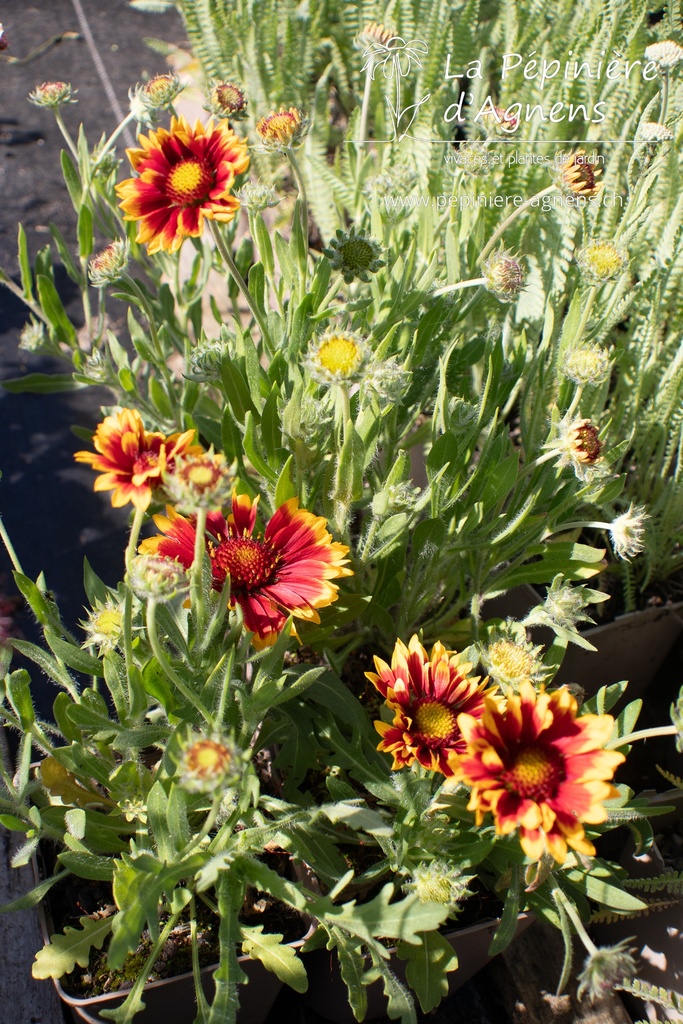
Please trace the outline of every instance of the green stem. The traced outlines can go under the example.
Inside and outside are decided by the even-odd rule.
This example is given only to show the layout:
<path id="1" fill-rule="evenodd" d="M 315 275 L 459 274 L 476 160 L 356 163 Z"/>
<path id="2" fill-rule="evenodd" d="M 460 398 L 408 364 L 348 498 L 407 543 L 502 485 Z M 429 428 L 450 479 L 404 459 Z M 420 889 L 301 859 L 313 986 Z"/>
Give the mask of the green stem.
<path id="1" fill-rule="evenodd" d="M 588 294 L 586 305 L 582 313 L 581 319 L 577 328 L 574 340 L 575 344 L 579 343 L 585 330 L 597 293 L 597 286 L 592 286 Z"/>
<path id="2" fill-rule="evenodd" d="M 302 279 L 300 283 L 302 295 L 305 295 L 307 290 L 306 283 L 306 274 L 308 263 L 308 243 L 309 229 L 308 204 L 304 180 L 299 164 L 292 149 L 288 149 L 287 154 L 295 179 L 299 195 L 301 218 L 302 239 L 304 248 L 302 264 Z"/>
<path id="3" fill-rule="evenodd" d="M 678 730 L 676 726 L 672 725 L 640 730 L 619 738 L 612 740 L 605 745 L 605 749 L 616 749 L 630 744 L 638 740 L 661 736 L 678 735 Z"/>
<path id="4" fill-rule="evenodd" d="M 596 946 L 588 934 L 584 925 L 576 909 L 573 904 L 565 895 L 561 889 L 557 888 L 553 890 L 553 897 L 563 908 L 572 922 L 579 937 L 590 955 L 595 955 L 598 951 Z"/>
<path id="5" fill-rule="evenodd" d="M 432 293 L 434 297 L 436 297 L 454 292 L 466 288 L 484 285 L 486 284 L 486 279 L 482 277 L 479 278 L 463 281 L 437 289 Z"/>
<path id="6" fill-rule="evenodd" d="M 221 234 L 218 226 L 214 220 L 208 220 L 209 226 L 217 248 L 224 262 L 246 302 L 260 330 L 265 344 L 272 350 L 272 344 L 267 326 L 251 295 L 247 286 L 236 266 L 229 250 Z"/>
<path id="7" fill-rule="evenodd" d="M 343 442 L 345 443 L 348 433 L 348 425 L 351 421 L 351 416 L 350 395 L 348 385 L 344 384 L 339 384 L 339 390 L 342 401 L 342 419 L 343 417 L 342 430 Z"/>
<path id="8" fill-rule="evenodd" d="M 160 667 L 169 680 L 191 706 L 198 710 L 204 718 L 210 728 L 214 727 L 214 720 L 211 714 L 198 698 L 196 692 L 192 690 L 176 672 L 162 648 L 158 636 L 156 620 L 156 600 L 150 599 L 147 605 L 147 617 L 146 615 L 148 637 L 152 651 Z"/>
<path id="9" fill-rule="evenodd" d="M 55 114 L 56 122 L 78 166 L 79 160 L 77 148 L 64 122 L 60 109 L 55 107 Z"/>
<path id="10" fill-rule="evenodd" d="M 372 82 L 372 74 L 373 68 L 371 60 L 366 70 L 366 74 L 359 129 L 359 140 L 362 144 L 366 140 Z"/>
<path id="11" fill-rule="evenodd" d="M 134 658 L 132 646 L 132 608 L 133 596 L 130 586 L 127 586 L 124 604 L 124 613 L 123 634 L 125 658 L 128 671 L 127 676 L 134 665 Z M 132 561 L 135 556 L 137 544 L 145 512 L 141 509 L 136 507 L 135 512 L 125 556 L 125 571 L 129 574 Z M 132 704 L 132 688 L 128 680 L 128 691 L 129 703 Z"/>
<path id="12" fill-rule="evenodd" d="M 95 170 L 104 157 L 112 147 L 119 136 L 125 129 L 128 124 L 135 119 L 135 115 L 131 111 L 119 124 L 118 126 L 106 141 L 102 149 L 99 153 L 97 159 L 93 164 L 93 170 Z"/>
<path id="13" fill-rule="evenodd" d="M 191 603 L 196 612 L 197 639 L 201 640 L 204 632 L 203 570 L 205 555 L 205 536 L 207 516 L 207 511 L 204 507 L 197 510 L 195 532 L 194 556 L 191 573 Z"/>
<path id="14" fill-rule="evenodd" d="M 11 561 L 16 571 L 23 575 L 25 575 L 15 550 L 0 514 L 0 535 Z"/>
<path id="15" fill-rule="evenodd" d="M 662 78 L 662 95 L 659 119 L 659 124 L 664 124 L 666 117 L 668 104 L 669 90 L 669 71 L 663 71 Z"/>
<path id="16" fill-rule="evenodd" d="M 45 325 L 49 325 L 49 321 L 47 317 L 37 305 L 25 295 L 24 291 L 13 281 L 10 278 L 3 276 L 0 283 L 6 287 L 30 309 L 32 313 L 42 321 Z"/>
<path id="17" fill-rule="evenodd" d="M 555 191 L 557 186 L 553 184 L 537 193 L 528 199 L 512 212 L 495 231 L 482 251 L 478 259 L 477 264 L 481 264 L 507 229 L 522 212 L 543 197 Z"/>

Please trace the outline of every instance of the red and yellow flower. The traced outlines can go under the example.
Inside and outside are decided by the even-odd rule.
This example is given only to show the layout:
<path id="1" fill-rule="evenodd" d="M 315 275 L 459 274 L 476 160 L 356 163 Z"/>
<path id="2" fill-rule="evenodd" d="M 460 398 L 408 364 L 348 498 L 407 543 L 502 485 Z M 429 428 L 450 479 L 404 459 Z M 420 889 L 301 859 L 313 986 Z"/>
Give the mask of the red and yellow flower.
<path id="1" fill-rule="evenodd" d="M 276 510 L 262 534 L 254 536 L 258 498 L 253 501 L 245 494 L 233 494 L 232 511 L 226 520 L 220 512 L 207 513 L 206 544 L 211 563 L 214 588 L 221 589 L 229 575 L 231 602 L 241 605 L 246 628 L 254 633 L 254 645 L 260 648 L 273 644 L 290 614 L 305 621 L 320 622 L 318 609 L 333 603 L 338 598 L 338 586 L 330 581 L 353 573 L 346 563 L 348 547 L 332 540 L 325 519 L 298 507 L 298 498 L 290 499 Z M 154 520 L 163 535 L 144 540 L 139 550 L 177 559 L 188 568 L 193 563 L 196 532 L 194 517 L 185 518 L 168 506 L 168 516 L 155 516 Z"/>
<path id="2" fill-rule="evenodd" d="M 376 720 L 374 724 L 382 739 L 377 749 L 392 754 L 394 771 L 409 766 L 416 760 L 426 768 L 452 777 L 460 755 L 465 751 L 465 743 L 458 724 L 458 714 L 465 712 L 476 720 L 484 712 L 484 700 L 496 687 L 486 689 L 488 678 L 480 684 L 480 677 L 467 676 L 473 665 L 460 661 L 460 655 L 447 649 L 438 641 L 429 655 L 414 634 L 407 647 L 399 638 L 396 642 L 390 665 L 378 657 L 374 658 L 376 673 L 367 672 L 366 676 L 381 694 L 394 716 L 392 724 Z"/>
<path id="3" fill-rule="evenodd" d="M 112 506 L 119 507 L 131 502 L 139 509 L 146 510 L 152 499 L 153 491 L 161 485 L 163 471 L 172 470 L 176 456 L 200 454 L 203 450 L 200 445 L 191 445 L 195 430 L 165 436 L 161 433 L 147 431 L 137 410 L 125 408 L 103 420 L 98 426 L 93 439 L 96 452 L 80 451 L 74 454 L 75 461 L 87 463 L 102 474 L 95 479 L 94 491 L 113 490 Z"/>
<path id="4" fill-rule="evenodd" d="M 249 167 L 249 159 L 246 142 L 232 131 L 226 119 L 215 123 L 211 120 L 204 126 L 198 120 L 192 128 L 184 117 L 172 117 L 170 131 L 161 128 L 139 137 L 141 148 L 126 150 L 133 169 L 140 175 L 126 180 L 115 186 L 126 221 L 140 221 L 136 242 L 147 243 L 149 253 L 165 250 L 171 252 L 177 251 L 186 237 L 202 235 L 205 218 L 223 222 L 230 222 L 241 205 L 231 192 L 236 178 Z"/>
<path id="5" fill-rule="evenodd" d="M 611 715 L 586 714 L 577 718 L 577 701 L 564 686 L 550 694 L 536 691 L 530 681 L 520 684 L 519 695 L 509 695 L 505 711 L 488 698 L 483 716 L 460 715 L 457 721 L 468 748 L 459 763 L 458 777 L 472 788 L 469 809 L 475 811 L 477 824 L 481 824 L 486 813 L 492 812 L 498 834 L 507 835 L 519 827 L 521 847 L 530 858 L 538 860 L 546 850 L 559 864 L 565 861 L 568 846 L 582 854 L 593 855 L 596 850 L 585 834 L 584 824 L 598 824 L 608 819 L 603 801 L 618 796 L 617 790 L 609 782 L 616 768 L 624 759 L 623 754 L 603 748 L 611 735 L 614 721 Z"/>

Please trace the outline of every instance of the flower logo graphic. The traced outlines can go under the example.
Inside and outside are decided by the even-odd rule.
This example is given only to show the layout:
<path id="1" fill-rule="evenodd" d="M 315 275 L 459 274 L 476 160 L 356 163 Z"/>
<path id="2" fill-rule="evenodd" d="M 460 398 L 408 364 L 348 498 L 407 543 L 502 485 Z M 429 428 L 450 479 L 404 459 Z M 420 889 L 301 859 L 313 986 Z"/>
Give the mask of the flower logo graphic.
<path id="1" fill-rule="evenodd" d="M 422 105 L 429 100 L 431 94 L 427 94 L 418 101 L 405 107 L 402 106 L 402 80 L 410 74 L 414 67 L 421 70 L 423 66 L 420 58 L 428 53 L 428 46 L 423 40 L 417 39 L 406 40 L 399 36 L 394 36 L 386 40 L 375 41 L 366 48 L 363 55 L 366 59 L 361 71 L 368 72 L 374 81 L 377 70 L 381 67 L 384 78 L 393 84 L 393 95 L 387 94 L 386 98 L 391 116 L 393 131 L 392 141 L 400 141 L 409 135 L 409 131 Z"/>

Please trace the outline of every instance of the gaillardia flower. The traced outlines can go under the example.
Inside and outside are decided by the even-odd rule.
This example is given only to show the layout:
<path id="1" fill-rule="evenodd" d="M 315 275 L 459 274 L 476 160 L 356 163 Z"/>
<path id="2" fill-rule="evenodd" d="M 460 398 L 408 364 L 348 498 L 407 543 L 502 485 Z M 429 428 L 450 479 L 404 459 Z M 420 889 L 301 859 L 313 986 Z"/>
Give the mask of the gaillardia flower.
<path id="1" fill-rule="evenodd" d="M 146 432 L 139 412 L 125 408 L 103 420 L 96 430 L 93 441 L 96 452 L 78 451 L 74 457 L 78 462 L 87 463 L 102 474 L 95 481 L 94 490 L 99 491 L 113 490 L 112 506 L 120 507 L 130 502 L 143 511 L 150 505 L 153 491 L 162 484 L 162 473 L 172 468 L 174 459 L 179 455 L 194 455 L 203 452 L 201 446 L 191 444 L 195 430 L 165 436 L 158 432 Z"/>
<path id="2" fill-rule="evenodd" d="M 591 284 L 599 285 L 620 275 L 628 267 L 628 257 L 625 251 L 611 242 L 603 240 L 593 240 L 578 251 L 576 258 L 577 262 Z"/>
<path id="3" fill-rule="evenodd" d="M 587 156 L 583 148 L 570 154 L 556 166 L 556 185 L 567 195 L 574 195 L 588 199 L 597 195 L 600 191 L 604 184 L 597 180 L 602 173 L 602 168 L 595 166 L 594 159 Z"/>
<path id="4" fill-rule="evenodd" d="M 458 726 L 468 746 L 459 763 L 458 777 L 472 788 L 469 809 L 475 811 L 477 824 L 481 824 L 487 812 L 492 812 L 499 836 L 509 834 L 519 827 L 521 847 L 530 858 L 538 860 L 546 850 L 559 864 L 565 860 L 568 846 L 585 856 L 596 853 L 593 845 L 586 837 L 583 824 L 599 824 L 608 818 L 602 802 L 619 795 L 609 781 L 625 755 L 603 748 L 611 735 L 614 721 L 612 716 L 587 714 L 577 718 L 577 702 L 565 686 L 552 693 L 538 693 L 530 682 L 522 683 L 517 694 L 509 694 L 505 711 L 487 697 L 484 714 L 476 717 L 465 713 L 458 716 Z"/>
<path id="5" fill-rule="evenodd" d="M 227 121 L 209 122 L 204 126 L 198 120 L 192 128 L 184 117 L 172 117 L 170 131 L 160 129 L 138 137 L 142 148 L 126 150 L 132 166 L 139 176 L 122 182 L 115 187 L 126 221 L 140 221 L 136 242 L 147 243 L 149 254 L 164 250 L 176 253 L 186 237 L 197 237 L 202 234 L 205 218 L 225 222 L 230 222 L 241 204 L 231 193 L 236 178 L 249 167 L 249 159 L 246 142 L 234 134 Z"/>
<path id="6" fill-rule="evenodd" d="M 514 302 L 526 285 L 526 275 L 519 258 L 507 250 L 501 247 L 484 261 L 483 268 L 486 289 L 491 292 L 502 302 Z"/>
<path id="7" fill-rule="evenodd" d="M 371 354 L 367 341 L 357 332 L 331 329 L 312 341 L 304 361 L 306 368 L 314 380 L 323 385 L 340 384 L 348 384 L 359 380 Z"/>
<path id="8" fill-rule="evenodd" d="M 465 751 L 465 742 L 458 724 L 458 714 L 465 712 L 476 720 L 484 711 L 484 697 L 496 688 L 486 689 L 487 680 L 480 684 L 480 678 L 467 675 L 473 665 L 459 662 L 459 654 L 448 650 L 438 641 L 428 655 L 415 633 L 407 646 L 397 638 L 390 666 L 379 657 L 374 658 L 376 673 L 366 672 L 366 676 L 381 694 L 394 717 L 391 724 L 376 720 L 374 724 L 382 739 L 377 749 L 392 754 L 394 771 L 409 766 L 416 760 L 426 768 L 452 777 L 459 755 Z"/>
<path id="9" fill-rule="evenodd" d="M 346 564 L 348 547 L 332 540 L 325 519 L 298 507 L 298 498 L 290 499 L 277 509 L 268 523 L 263 534 L 254 535 L 258 499 L 253 501 L 245 494 L 232 494 L 232 512 L 226 520 L 219 512 L 208 512 L 206 544 L 211 563 L 214 588 L 221 589 L 229 576 L 231 602 L 240 604 L 246 628 L 254 633 L 254 644 L 259 648 L 273 644 L 290 614 L 304 620 L 320 622 L 318 610 L 337 600 L 338 588 L 331 580 L 353 574 Z M 155 515 L 154 520 L 163 535 L 143 540 L 140 551 L 176 559 L 188 568 L 193 562 L 196 531 L 194 518 L 183 518 L 169 505 L 167 517 Z"/>
<path id="10" fill-rule="evenodd" d="M 259 120 L 254 128 L 264 148 L 269 151 L 284 151 L 298 146 L 309 132 L 311 125 L 310 119 L 305 116 L 302 111 L 294 107 L 286 108 L 282 105 L 278 111 L 273 111 Z"/>
<path id="11" fill-rule="evenodd" d="M 247 101 L 243 90 L 235 82 L 228 80 L 215 80 L 211 82 L 207 98 L 207 105 L 205 109 L 218 116 L 235 120 L 243 120 L 248 116 Z"/>

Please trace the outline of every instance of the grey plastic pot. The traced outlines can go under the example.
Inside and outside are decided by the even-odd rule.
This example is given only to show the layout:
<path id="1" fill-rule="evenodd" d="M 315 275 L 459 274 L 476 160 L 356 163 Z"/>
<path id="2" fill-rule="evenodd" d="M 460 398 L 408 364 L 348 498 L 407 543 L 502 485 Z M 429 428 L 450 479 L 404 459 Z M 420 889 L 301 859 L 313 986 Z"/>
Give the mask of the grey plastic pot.
<path id="1" fill-rule="evenodd" d="M 173 1024 L 193 1024 L 196 1018 L 196 1004 L 193 972 L 187 973 L 148 983 L 143 990 L 144 1010 L 135 1017 L 135 1024 L 159 1024 L 164 1021 Z M 238 962 L 249 982 L 240 986 L 238 1024 L 262 1024 L 284 984 L 258 961 L 242 955 Z M 75 997 L 65 991 L 59 980 L 55 978 L 54 983 L 59 998 L 67 1005 L 76 1024 L 112 1024 L 100 1015 L 100 1011 L 119 1007 L 128 994 L 126 990 L 85 998 Z M 201 970 L 203 991 L 210 1002 L 213 997 L 214 985 L 212 976 L 219 964 L 214 964 Z M 38 906 L 41 931 L 46 944 L 54 931 L 49 920 L 46 907 L 42 903 Z M 309 921 L 304 921 L 305 934 L 299 939 L 288 944 L 298 950 L 315 929 Z M 38 879 L 38 868 L 34 861 L 34 871 Z"/>
<path id="2" fill-rule="evenodd" d="M 588 651 L 570 643 L 553 685 L 578 683 L 590 697 L 602 686 L 626 680 L 630 683 L 625 702 L 641 697 L 655 677 L 662 664 L 683 631 L 683 601 L 618 616 L 611 622 L 582 631 L 582 635 L 598 650 Z M 511 617 L 521 619 L 541 600 L 540 596 L 531 586 L 521 586 L 484 604 L 484 618 Z M 532 627 L 532 635 L 535 642 L 550 645 L 554 638 L 551 629 Z"/>
<path id="3" fill-rule="evenodd" d="M 305 1004 L 328 1021 L 338 1024 L 357 1024 L 348 1002 L 348 991 L 342 979 L 336 954 L 324 949 L 318 949 L 304 955 L 309 981 L 308 991 L 301 997 Z M 487 951 L 499 922 L 495 920 L 488 920 L 469 927 L 444 933 L 444 937 L 452 946 L 458 957 L 458 969 L 448 975 L 449 995 L 456 991 L 491 961 Z M 373 1020 L 386 1015 L 387 1003 L 380 980 L 367 987 L 368 1008 L 365 1020 Z M 389 966 L 393 973 L 405 984 L 406 961 L 399 959 L 394 950 L 390 950 Z M 524 913 L 519 915 L 515 937 L 522 933 L 534 920 L 533 914 Z"/>
<path id="4" fill-rule="evenodd" d="M 600 945 L 610 945 L 629 939 L 629 947 L 636 950 L 639 966 L 637 978 L 654 985 L 683 994 L 683 905 L 679 902 L 675 905 L 659 911 L 654 910 L 647 915 L 592 927 L 593 936 Z M 636 855 L 632 839 L 619 861 L 632 878 L 652 877 L 664 873 L 666 867 L 656 843 L 646 854 Z M 683 1022 L 681 1014 L 622 992 L 621 997 L 634 1020 L 645 1020 L 665 1022 Z M 676 809 L 668 815 L 652 819 L 655 830 L 660 831 L 681 818 L 683 814 L 683 790 L 672 790 L 661 794 L 645 793 L 654 804 L 671 805 Z M 667 897 L 665 892 L 649 898 Z"/>

